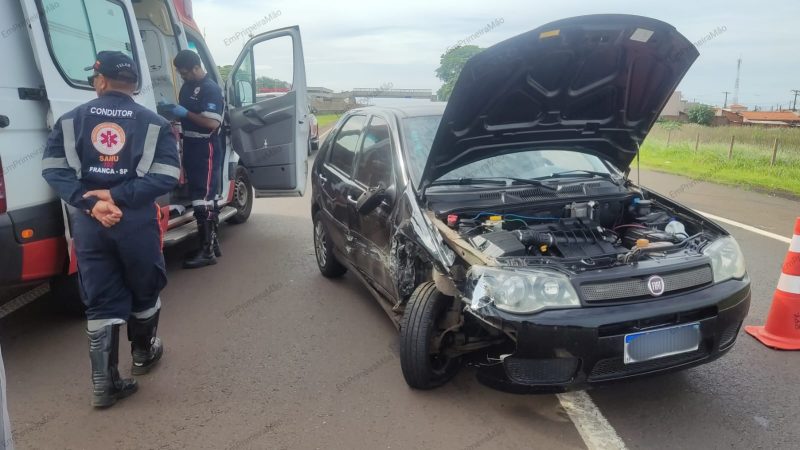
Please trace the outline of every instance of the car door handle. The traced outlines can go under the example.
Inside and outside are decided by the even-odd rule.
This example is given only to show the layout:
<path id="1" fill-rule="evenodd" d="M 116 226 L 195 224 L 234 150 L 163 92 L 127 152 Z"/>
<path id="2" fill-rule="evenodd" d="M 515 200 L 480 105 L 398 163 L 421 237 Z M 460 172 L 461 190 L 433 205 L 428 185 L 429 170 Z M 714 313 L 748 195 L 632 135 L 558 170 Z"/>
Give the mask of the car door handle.
<path id="1" fill-rule="evenodd" d="M 355 199 L 353 199 L 351 195 L 347 195 L 347 199 L 348 203 L 350 203 L 354 205 L 355 205 L 359 202 Z"/>
<path id="2" fill-rule="evenodd" d="M 325 176 L 320 173 L 319 175 L 318 173 L 318 178 L 323 182 L 321 183 L 326 183 L 328 180 Z"/>
<path id="3" fill-rule="evenodd" d="M 266 125 L 266 123 L 264 119 L 258 115 L 256 111 L 252 109 L 247 109 L 243 111 L 243 114 L 249 118 L 254 120 L 258 122 L 262 125 Z"/>

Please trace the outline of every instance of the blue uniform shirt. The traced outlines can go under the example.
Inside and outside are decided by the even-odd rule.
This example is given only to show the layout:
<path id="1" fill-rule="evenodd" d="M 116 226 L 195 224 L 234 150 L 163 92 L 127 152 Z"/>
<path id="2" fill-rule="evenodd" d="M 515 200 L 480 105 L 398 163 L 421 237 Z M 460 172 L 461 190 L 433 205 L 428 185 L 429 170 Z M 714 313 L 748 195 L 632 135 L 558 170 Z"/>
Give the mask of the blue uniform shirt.
<path id="1" fill-rule="evenodd" d="M 179 103 L 189 111 L 196 114 L 216 120 L 221 124 L 224 104 L 222 91 L 218 84 L 211 79 L 208 74 L 202 80 L 185 82 L 181 88 L 179 95 Z M 191 138 L 207 139 L 211 136 L 212 131 L 196 124 L 187 118 L 183 118 L 181 121 L 184 137 Z"/>
<path id="2" fill-rule="evenodd" d="M 113 91 L 80 106 L 62 116 L 55 125 L 50 135 L 44 152 L 42 175 L 59 196 L 70 205 L 83 210 L 91 210 L 96 202 L 95 198 L 82 199 L 83 194 L 90 190 L 109 189 L 113 200 L 119 206 L 136 208 L 151 204 L 160 196 L 171 191 L 176 186 L 180 173 L 180 167 L 176 141 L 169 122 L 152 111 L 138 104 L 129 95 Z"/>

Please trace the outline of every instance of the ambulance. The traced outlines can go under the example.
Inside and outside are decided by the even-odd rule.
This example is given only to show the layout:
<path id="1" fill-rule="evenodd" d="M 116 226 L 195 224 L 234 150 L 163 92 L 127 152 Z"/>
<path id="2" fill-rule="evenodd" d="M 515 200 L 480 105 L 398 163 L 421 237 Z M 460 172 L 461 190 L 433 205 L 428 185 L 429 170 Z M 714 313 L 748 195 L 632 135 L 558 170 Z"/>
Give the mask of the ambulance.
<path id="1" fill-rule="evenodd" d="M 206 71 L 222 88 L 227 102 L 222 129 L 225 155 L 222 169 L 221 220 L 236 224 L 247 221 L 255 197 L 302 196 L 306 186 L 309 125 L 304 59 L 299 28 L 295 26 L 259 33 L 275 18 L 267 16 L 255 25 L 242 24 L 246 33 L 239 32 L 224 40 L 225 44 L 243 44 L 227 79 L 222 79 L 194 17 L 191 0 L 4 0 L 0 5 L 0 53 L 3 67 L 0 73 L 0 267 L 0 288 L 49 281 L 58 301 L 78 301 L 76 266 L 69 228 L 63 205 L 41 176 L 41 159 L 48 134 L 58 117 L 97 96 L 88 81 L 86 67 L 92 64 L 98 51 L 115 50 L 127 53 L 138 63 L 140 82 L 134 100 L 156 111 L 158 102 L 176 103 L 182 80 L 171 62 L 179 50 L 190 49 L 198 53 Z M 171 246 L 197 233 L 184 176 L 177 189 L 159 199 L 164 246 Z M 276 87 L 286 88 L 283 95 L 271 97 L 257 96 L 262 89 Z M 180 134 L 180 123 L 174 122 L 174 133 Z"/>

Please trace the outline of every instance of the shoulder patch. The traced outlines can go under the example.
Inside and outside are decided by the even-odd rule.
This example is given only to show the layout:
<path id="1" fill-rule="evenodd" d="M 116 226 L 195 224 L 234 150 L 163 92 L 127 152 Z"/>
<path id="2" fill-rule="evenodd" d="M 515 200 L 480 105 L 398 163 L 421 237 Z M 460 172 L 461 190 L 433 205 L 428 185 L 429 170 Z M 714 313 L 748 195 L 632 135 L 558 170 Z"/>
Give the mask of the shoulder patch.
<path id="1" fill-rule="evenodd" d="M 217 105 L 214 103 L 208 103 L 207 106 L 207 110 L 210 111 L 216 111 L 217 109 Z"/>
<path id="2" fill-rule="evenodd" d="M 126 137 L 124 129 L 115 123 L 111 122 L 104 122 L 95 126 L 91 134 L 91 140 L 94 147 L 101 154 L 110 156 L 119 153 L 124 147 L 126 141 Z"/>

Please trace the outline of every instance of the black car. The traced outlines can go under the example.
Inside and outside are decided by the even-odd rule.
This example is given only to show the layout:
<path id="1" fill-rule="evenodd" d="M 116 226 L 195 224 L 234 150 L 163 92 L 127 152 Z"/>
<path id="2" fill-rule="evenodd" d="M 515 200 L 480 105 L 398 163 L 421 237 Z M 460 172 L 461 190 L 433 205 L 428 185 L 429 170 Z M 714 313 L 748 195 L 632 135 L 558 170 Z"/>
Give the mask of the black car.
<path id="1" fill-rule="evenodd" d="M 750 303 L 750 283 L 738 244 L 724 229 L 690 209 L 632 182 L 628 175 L 640 145 L 676 86 L 698 55 L 696 48 L 670 25 L 650 18 L 620 15 L 597 15 L 560 20 L 490 47 L 466 62 L 448 104 L 409 108 L 366 108 L 349 111 L 328 135 L 312 168 L 312 211 L 317 262 L 325 277 L 338 277 L 349 271 L 362 280 L 400 329 L 402 371 L 409 386 L 424 389 L 444 384 L 466 362 L 478 367 L 479 381 L 512 392 L 562 391 L 613 380 L 686 368 L 714 360 L 732 348 Z"/>

